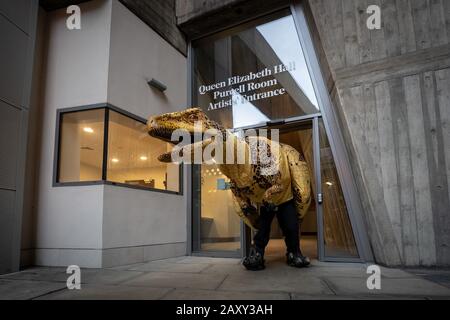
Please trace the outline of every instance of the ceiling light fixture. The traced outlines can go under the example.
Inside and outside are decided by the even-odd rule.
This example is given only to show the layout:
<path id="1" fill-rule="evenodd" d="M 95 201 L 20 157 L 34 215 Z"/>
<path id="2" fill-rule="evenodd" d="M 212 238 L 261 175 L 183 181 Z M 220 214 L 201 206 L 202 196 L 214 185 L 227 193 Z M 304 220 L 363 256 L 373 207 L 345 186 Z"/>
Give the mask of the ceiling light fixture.
<path id="1" fill-rule="evenodd" d="M 329 186 L 332 186 L 334 184 L 331 182 L 327 182 L 325 183 Z"/>
<path id="2" fill-rule="evenodd" d="M 115 158 L 113 158 L 110 160 L 114 163 L 120 162 L 119 161 L 119 159 Z"/>
<path id="3" fill-rule="evenodd" d="M 148 159 L 147 156 L 142 156 L 141 155 L 140 160 L 145 161 Z"/>
<path id="4" fill-rule="evenodd" d="M 84 127 L 83 130 L 84 132 L 88 133 L 92 133 L 95 131 L 90 127 Z"/>

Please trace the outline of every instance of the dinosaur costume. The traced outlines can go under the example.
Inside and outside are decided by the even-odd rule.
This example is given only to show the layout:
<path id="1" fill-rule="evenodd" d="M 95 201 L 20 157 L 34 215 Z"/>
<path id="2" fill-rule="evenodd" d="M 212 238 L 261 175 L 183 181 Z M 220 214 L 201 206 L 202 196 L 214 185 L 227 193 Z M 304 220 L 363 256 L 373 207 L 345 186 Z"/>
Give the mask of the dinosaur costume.
<path id="1" fill-rule="evenodd" d="M 279 206 L 293 201 L 299 221 L 301 221 L 308 210 L 311 200 L 310 176 L 308 167 L 302 155 L 291 146 L 273 141 L 264 137 L 259 136 L 243 139 L 226 130 L 217 123 L 209 119 L 204 112 L 197 108 L 193 108 L 182 111 L 150 117 L 147 124 L 149 134 L 154 137 L 167 142 L 174 143 L 171 139 L 173 132 L 178 129 L 185 129 L 193 137 L 195 128 L 203 133 L 210 129 L 214 129 L 222 134 L 223 140 L 220 145 L 223 153 L 223 159 L 232 159 L 231 165 L 229 161 L 216 163 L 221 172 L 230 179 L 230 188 L 234 196 L 236 212 L 246 224 L 254 230 L 258 230 L 260 215 L 256 207 L 260 205 L 269 210 L 276 210 Z M 213 138 L 205 138 L 201 141 L 192 143 L 184 150 L 191 153 L 191 160 L 197 148 L 204 149 L 215 145 L 219 142 Z M 163 162 L 173 162 L 172 154 L 168 152 L 161 155 L 157 158 Z M 239 147 L 244 151 L 244 161 L 237 161 Z M 264 159 L 257 157 L 256 161 L 249 161 L 254 154 L 262 154 Z M 225 146 L 228 142 L 232 146 L 228 150 Z"/>

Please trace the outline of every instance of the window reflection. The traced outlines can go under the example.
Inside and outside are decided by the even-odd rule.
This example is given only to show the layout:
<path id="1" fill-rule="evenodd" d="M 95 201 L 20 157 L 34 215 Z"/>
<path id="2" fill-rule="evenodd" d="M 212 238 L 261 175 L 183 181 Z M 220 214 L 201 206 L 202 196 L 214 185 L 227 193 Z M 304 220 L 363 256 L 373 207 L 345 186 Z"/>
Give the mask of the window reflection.
<path id="1" fill-rule="evenodd" d="M 115 111 L 109 109 L 107 157 L 107 163 L 103 164 L 104 150 L 104 135 L 105 129 L 104 125 L 106 108 L 99 109 L 62 113 L 60 123 L 58 168 L 57 183 L 92 181 L 103 181 L 103 168 L 106 164 L 106 180 L 118 183 L 152 189 L 166 190 L 176 192 L 180 191 L 180 166 L 172 163 L 166 164 L 158 161 L 156 157 L 171 150 L 172 146 L 167 143 L 151 137 L 147 133 L 146 124 Z"/>
<path id="2" fill-rule="evenodd" d="M 60 131 L 59 168 L 58 177 L 59 182 L 96 181 L 102 179 L 103 144 L 104 122 L 104 109 L 84 111 L 67 113 L 61 116 Z"/>
<path id="3" fill-rule="evenodd" d="M 107 169 L 107 180 L 117 182 L 144 187 L 151 188 L 174 191 L 178 191 L 179 177 L 179 166 L 175 164 L 167 164 L 159 162 L 157 158 L 160 154 L 168 152 L 171 148 L 169 144 L 148 136 L 145 124 L 120 114 L 114 111 L 109 111 L 109 118 L 108 160 Z"/>
<path id="4" fill-rule="evenodd" d="M 317 113 L 318 105 L 311 79 L 292 16 L 287 11 L 279 14 L 278 19 L 270 21 L 261 20 L 253 26 L 229 31 L 223 34 L 200 40 L 193 44 L 194 56 L 194 101 L 214 120 L 218 121 L 227 128 L 234 128 L 262 123 L 272 120 Z"/>
<path id="5" fill-rule="evenodd" d="M 323 220 L 324 230 L 325 256 L 330 257 L 358 257 L 358 254 L 351 224 L 349 218 L 345 201 L 331 149 L 329 143 L 322 120 L 319 122 L 320 146 L 320 154 L 323 200 Z"/>
<path id="6" fill-rule="evenodd" d="M 257 29 L 261 34 L 276 54 L 276 55 L 283 64 L 288 65 L 292 62 L 296 64 L 295 68 L 289 71 L 290 75 L 315 107 L 317 109 L 313 112 L 318 112 L 318 105 L 303 52 L 299 41 L 294 41 L 291 39 L 296 39 L 297 33 L 292 16 L 287 16 L 274 21 L 270 22 L 257 27 Z"/>
<path id="7" fill-rule="evenodd" d="M 220 171 L 216 165 L 202 165 L 201 172 L 201 207 L 202 213 L 200 223 L 201 250 L 212 251 L 240 251 L 240 221 L 235 212 L 232 193 L 229 187 L 229 179 L 224 175 Z"/>

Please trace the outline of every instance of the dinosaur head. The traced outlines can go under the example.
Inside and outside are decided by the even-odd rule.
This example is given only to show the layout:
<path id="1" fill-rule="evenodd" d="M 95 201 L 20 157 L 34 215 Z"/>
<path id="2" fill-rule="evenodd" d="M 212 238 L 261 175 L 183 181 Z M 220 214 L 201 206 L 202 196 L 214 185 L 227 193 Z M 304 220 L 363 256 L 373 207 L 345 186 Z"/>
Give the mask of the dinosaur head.
<path id="1" fill-rule="evenodd" d="M 174 143 L 171 139 L 172 134 L 175 130 L 180 129 L 187 130 L 193 136 L 196 123 L 197 125 L 197 131 L 199 127 L 202 133 L 209 129 L 216 129 L 221 130 L 220 125 L 209 119 L 201 109 L 197 108 L 191 108 L 181 111 L 169 113 L 156 116 L 152 116 L 148 119 L 147 126 L 149 135 L 164 141 Z"/>
<path id="2" fill-rule="evenodd" d="M 204 133 L 209 129 L 223 130 L 219 124 L 212 120 L 210 120 L 202 110 L 198 108 L 192 108 L 181 111 L 175 112 L 149 117 L 147 124 L 148 134 L 153 137 L 173 144 L 177 143 L 177 141 L 172 141 L 171 138 L 174 131 L 179 129 L 184 130 L 190 133 L 192 144 L 194 141 L 194 130 L 197 129 L 196 133 Z M 159 160 L 165 162 L 169 159 L 169 152 L 158 157 Z"/>

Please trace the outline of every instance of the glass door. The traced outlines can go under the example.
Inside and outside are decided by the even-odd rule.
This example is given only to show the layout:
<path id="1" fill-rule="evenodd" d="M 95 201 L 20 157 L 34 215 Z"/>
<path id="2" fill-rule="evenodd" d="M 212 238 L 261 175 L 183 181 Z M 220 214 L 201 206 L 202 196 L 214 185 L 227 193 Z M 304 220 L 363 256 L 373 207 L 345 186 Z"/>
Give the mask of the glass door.
<path id="1" fill-rule="evenodd" d="M 289 8 L 216 34 L 192 41 L 190 45 L 191 105 L 201 108 L 211 120 L 218 122 L 226 129 L 247 128 L 280 128 L 280 141 L 289 144 L 301 152 L 308 163 L 312 177 L 313 203 L 310 207 L 308 232 L 315 236 L 316 255 L 320 260 L 341 261 L 358 261 L 362 251 L 365 259 L 370 256 L 368 245 L 358 210 L 357 199 L 353 182 L 347 178 L 344 189 L 338 173 L 349 169 L 344 160 L 345 153 L 338 129 L 328 114 L 333 112 L 308 31 L 305 18 L 298 3 Z M 241 256 L 245 254 L 251 240 L 249 229 L 245 227 L 236 214 L 235 203 L 230 188 L 230 181 L 215 165 L 192 165 L 192 179 L 191 244 L 193 253 L 214 256 Z M 339 158 L 334 159 L 333 154 L 340 154 Z"/>
<path id="2" fill-rule="evenodd" d="M 256 133 L 260 129 L 266 129 L 279 130 L 279 142 L 294 147 L 305 160 L 310 170 L 312 199 L 308 212 L 300 225 L 301 247 L 304 254 L 322 261 L 347 261 L 356 262 L 360 259 L 345 199 L 329 142 L 321 116 L 314 116 L 306 119 L 300 119 L 293 118 L 267 126 L 255 127 Z M 282 233 L 274 236 L 268 246 L 268 251 L 274 254 L 274 250 L 279 250 L 275 255 L 284 254 L 284 244 L 278 240 L 282 239 Z M 251 243 L 251 236 L 245 241 Z"/>

